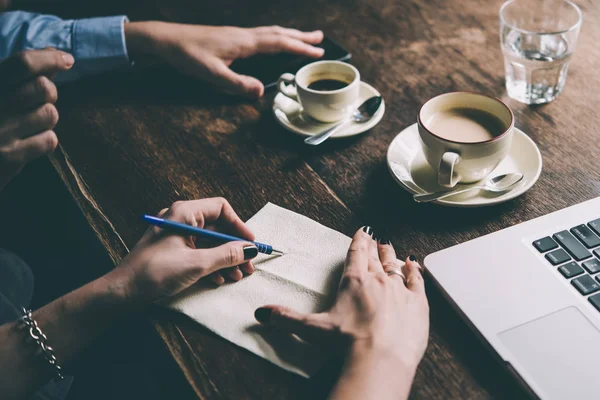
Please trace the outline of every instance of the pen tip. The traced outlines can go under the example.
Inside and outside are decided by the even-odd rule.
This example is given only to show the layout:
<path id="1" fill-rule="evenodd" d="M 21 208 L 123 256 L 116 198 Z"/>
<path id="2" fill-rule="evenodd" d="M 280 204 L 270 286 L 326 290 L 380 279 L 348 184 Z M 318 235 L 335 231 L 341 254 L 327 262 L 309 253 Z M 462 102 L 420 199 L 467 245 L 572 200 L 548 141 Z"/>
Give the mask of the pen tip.
<path id="1" fill-rule="evenodd" d="M 272 250 L 271 254 L 274 255 L 276 255 L 283 256 L 285 253 L 279 250 L 273 249 Z"/>

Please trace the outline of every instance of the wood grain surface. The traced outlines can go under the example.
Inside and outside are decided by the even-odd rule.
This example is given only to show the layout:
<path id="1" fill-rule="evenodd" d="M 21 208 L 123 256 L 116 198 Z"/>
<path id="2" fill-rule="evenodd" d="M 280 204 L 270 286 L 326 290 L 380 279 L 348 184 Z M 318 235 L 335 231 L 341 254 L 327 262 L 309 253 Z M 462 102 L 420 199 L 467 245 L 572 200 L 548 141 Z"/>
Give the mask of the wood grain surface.
<path id="1" fill-rule="evenodd" d="M 504 87 L 504 73 L 498 35 L 498 10 L 502 1 L 466 0 L 363 0 L 255 1 L 179 0 L 144 2 L 134 0 L 94 5 L 92 11 L 80 5 L 64 8 L 64 15 L 127 13 L 132 20 L 151 18 L 179 22 L 250 26 L 277 24 L 306 29 L 321 28 L 353 53 L 352 63 L 359 69 L 364 80 L 380 90 L 388 106 L 383 120 L 367 134 L 310 148 L 277 125 L 270 112 L 273 92 L 256 103 L 219 95 L 209 87 L 180 76 L 165 67 L 139 69 L 93 78 L 61 88 L 59 104 L 61 119 L 56 130 L 62 145 L 52 161 L 116 264 L 145 230 L 139 215 L 156 212 L 176 200 L 215 196 L 225 196 L 245 220 L 269 201 L 296 211 L 349 235 L 364 223 L 373 226 L 377 235 L 391 238 L 400 256 L 414 254 L 421 260 L 429 253 L 600 195 L 600 159 L 597 155 L 600 81 L 597 66 L 600 61 L 600 6 L 592 0 L 577 1 L 584 13 L 584 22 L 564 93 L 548 106 L 528 107 L 507 98 Z M 384 166 L 387 147 L 397 133 L 415 121 L 419 105 L 437 94 L 459 90 L 471 90 L 503 98 L 514 111 L 517 125 L 539 145 L 545 165 L 539 182 L 522 197 L 495 207 L 463 210 L 414 203 L 409 195 L 396 185 Z M 199 398 L 266 399 L 324 397 L 335 378 L 337 367 L 334 363 L 309 382 L 292 375 L 247 352 L 233 346 L 182 315 L 157 309 L 150 317 Z M 431 311 L 431 342 L 416 377 L 411 397 L 429 399 L 521 398 L 525 394 L 427 279 Z"/>

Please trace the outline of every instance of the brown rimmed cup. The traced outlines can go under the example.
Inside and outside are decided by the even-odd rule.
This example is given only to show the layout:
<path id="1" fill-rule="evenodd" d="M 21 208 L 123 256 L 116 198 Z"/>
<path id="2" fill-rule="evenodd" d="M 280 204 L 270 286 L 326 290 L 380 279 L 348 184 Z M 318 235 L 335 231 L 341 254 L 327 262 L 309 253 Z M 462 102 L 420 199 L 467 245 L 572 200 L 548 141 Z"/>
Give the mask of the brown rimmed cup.
<path id="1" fill-rule="evenodd" d="M 468 183 L 480 181 L 490 174 L 507 155 L 511 147 L 514 128 L 514 115 L 508 106 L 496 98 L 472 92 L 451 92 L 434 97 L 425 103 L 421 108 L 418 114 L 418 129 L 425 158 L 434 170 L 438 172 L 438 184 L 445 187 L 453 187 L 458 183 Z M 448 109 L 469 108 L 486 112 L 498 118 L 502 123 L 502 131 L 497 132 L 491 139 L 478 142 L 464 142 L 460 140 L 460 133 L 440 135 L 433 132 L 428 126 L 429 121 L 438 113 Z M 446 138 L 450 136 L 456 138 L 454 141 Z"/>

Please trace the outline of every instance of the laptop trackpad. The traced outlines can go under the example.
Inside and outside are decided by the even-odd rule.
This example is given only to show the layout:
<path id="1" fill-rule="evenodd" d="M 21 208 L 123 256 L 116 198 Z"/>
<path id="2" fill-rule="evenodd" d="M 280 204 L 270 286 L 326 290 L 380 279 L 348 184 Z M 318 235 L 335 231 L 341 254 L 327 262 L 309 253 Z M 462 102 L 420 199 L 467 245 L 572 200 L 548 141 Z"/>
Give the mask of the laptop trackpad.
<path id="1" fill-rule="evenodd" d="M 543 399 L 569 399 L 598 398 L 598 360 L 600 360 L 600 332 L 581 313 L 576 307 L 569 307 L 498 334 L 500 340 L 542 391 Z"/>

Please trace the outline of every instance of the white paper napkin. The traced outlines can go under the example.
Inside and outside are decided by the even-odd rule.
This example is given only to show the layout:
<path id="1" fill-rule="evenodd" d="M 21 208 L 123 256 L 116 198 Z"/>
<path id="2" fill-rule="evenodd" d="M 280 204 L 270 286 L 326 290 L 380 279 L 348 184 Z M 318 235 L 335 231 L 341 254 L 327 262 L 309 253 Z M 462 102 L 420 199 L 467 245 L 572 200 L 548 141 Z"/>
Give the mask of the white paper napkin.
<path id="1" fill-rule="evenodd" d="M 259 307 L 269 304 L 278 304 L 291 307 L 301 312 L 318 312 L 329 307 L 334 297 L 351 239 L 306 217 L 269 203 L 247 222 L 259 241 L 270 244 L 287 254 L 280 257 L 260 255 L 254 261 L 256 272 L 236 283 L 226 284 L 220 287 L 208 284 L 196 286 L 185 291 L 176 297 L 168 306 L 184 313 L 222 337 L 264 358 L 285 369 L 306 377 L 315 374 L 329 356 L 321 349 L 317 349 L 292 337 L 266 329 L 254 320 L 254 311 Z"/>

